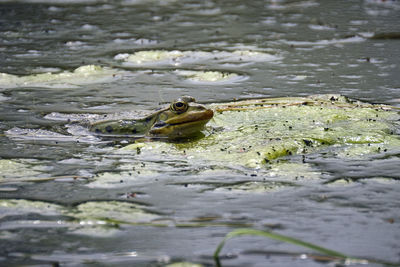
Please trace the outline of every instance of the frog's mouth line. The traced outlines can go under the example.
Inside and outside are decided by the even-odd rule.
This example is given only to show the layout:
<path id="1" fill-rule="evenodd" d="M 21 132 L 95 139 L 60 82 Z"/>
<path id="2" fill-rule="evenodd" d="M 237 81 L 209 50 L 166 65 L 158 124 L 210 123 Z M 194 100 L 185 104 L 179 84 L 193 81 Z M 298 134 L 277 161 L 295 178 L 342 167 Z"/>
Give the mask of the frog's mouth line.
<path id="1" fill-rule="evenodd" d="M 204 126 L 213 116 L 213 110 L 205 110 L 200 112 L 195 112 L 189 113 L 179 117 L 179 119 L 174 118 L 166 121 L 161 121 L 157 123 L 150 129 L 149 133 L 154 136 L 179 137 L 183 137 L 187 135 L 190 135 L 201 130 Z"/>
<path id="2" fill-rule="evenodd" d="M 213 111 L 211 110 L 205 110 L 201 112 L 192 112 L 179 117 L 180 118 L 173 118 L 165 121 L 163 126 L 172 126 L 183 125 L 183 124 L 209 120 L 213 117 Z"/>

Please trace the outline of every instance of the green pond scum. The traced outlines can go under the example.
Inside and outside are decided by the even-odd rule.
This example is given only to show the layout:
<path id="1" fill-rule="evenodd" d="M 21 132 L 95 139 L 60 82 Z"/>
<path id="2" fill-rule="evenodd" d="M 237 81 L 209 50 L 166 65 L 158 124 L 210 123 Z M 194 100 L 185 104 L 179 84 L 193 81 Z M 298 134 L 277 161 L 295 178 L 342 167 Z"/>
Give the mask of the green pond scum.
<path id="1" fill-rule="evenodd" d="M 181 155 L 187 159 L 206 160 L 213 162 L 225 163 L 229 165 L 235 164 L 256 169 L 269 168 L 281 160 L 296 156 L 303 156 L 302 161 L 306 161 L 305 157 L 309 154 L 324 150 L 333 156 L 344 158 L 361 158 L 366 156 L 400 149 L 399 128 L 399 121 L 400 117 L 398 108 L 384 105 L 375 105 L 349 99 L 339 95 L 316 95 L 308 97 L 294 97 L 245 100 L 227 103 L 210 104 L 209 106 L 214 112 L 214 116 L 208 124 L 203 137 L 182 142 L 164 142 L 160 141 L 146 142 L 139 141 L 120 149 L 124 151 L 132 151 L 136 153 L 158 153 L 172 155 Z"/>
<path id="2" fill-rule="evenodd" d="M 349 99 L 340 95 L 315 95 L 307 97 L 290 97 L 253 99 L 203 105 L 194 102 L 194 98 L 184 96 L 173 102 L 167 107 L 159 110 L 143 119 L 123 120 L 112 119 L 94 123 L 90 128 L 113 127 L 113 133 L 128 131 L 130 135 L 122 136 L 117 143 L 106 148 L 108 157 L 119 158 L 118 170 L 97 172 L 93 179 L 89 179 L 89 187 L 122 187 L 142 180 L 148 177 L 158 177 L 164 173 L 174 173 L 174 168 L 168 162 L 192 166 L 186 174 L 204 177 L 210 175 L 217 176 L 241 173 L 254 180 L 235 180 L 218 183 L 191 181 L 183 183 L 199 186 L 204 191 L 220 189 L 236 192 L 262 192 L 280 190 L 299 180 L 306 181 L 319 181 L 322 175 L 308 160 L 310 155 L 318 154 L 331 158 L 364 160 L 375 155 L 400 152 L 399 123 L 399 108 L 387 105 L 371 104 Z M 25 164 L 9 160 L 1 160 L 0 166 L 22 170 L 27 169 L 18 167 Z M 149 135 L 145 138 L 132 137 L 131 126 L 137 130 L 140 124 Z M 29 173 L 22 171 L 6 178 L 3 182 L 22 177 L 32 181 Z M 175 138 L 189 130 L 190 138 Z M 202 123 L 192 129 L 188 129 L 197 120 Z M 281 181 L 259 180 L 263 178 L 279 178 Z M 185 109 L 176 113 L 177 104 L 182 105 Z M 96 130 L 85 134 L 97 135 Z M 35 139 L 35 132 L 31 132 L 30 137 Z M 341 179 L 336 179 L 334 184 L 340 184 Z M 43 181 L 44 177 L 40 177 L 37 181 Z"/>
<path id="3" fill-rule="evenodd" d="M 114 82 L 129 72 L 126 71 L 118 70 L 106 67 L 102 67 L 98 65 L 85 65 L 77 68 L 72 71 L 63 71 L 60 69 L 55 68 L 45 72 L 41 72 L 34 74 L 21 76 L 4 73 L 0 73 L 0 86 L 3 88 L 15 88 L 27 86 L 27 87 L 52 88 L 75 88 L 81 85 L 85 85 L 93 83 L 109 83 Z"/>

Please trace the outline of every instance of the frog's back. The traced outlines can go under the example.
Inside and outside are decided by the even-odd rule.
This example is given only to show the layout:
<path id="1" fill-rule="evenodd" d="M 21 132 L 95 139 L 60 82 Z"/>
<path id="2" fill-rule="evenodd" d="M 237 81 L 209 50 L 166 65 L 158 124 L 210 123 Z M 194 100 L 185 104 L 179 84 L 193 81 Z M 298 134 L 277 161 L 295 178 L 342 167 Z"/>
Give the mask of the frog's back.
<path id="1" fill-rule="evenodd" d="M 127 112 L 125 113 L 104 115 L 102 119 L 90 122 L 89 130 L 97 134 L 104 135 L 145 135 L 154 122 L 157 113 L 153 113 L 142 111 L 137 111 L 133 112 Z"/>

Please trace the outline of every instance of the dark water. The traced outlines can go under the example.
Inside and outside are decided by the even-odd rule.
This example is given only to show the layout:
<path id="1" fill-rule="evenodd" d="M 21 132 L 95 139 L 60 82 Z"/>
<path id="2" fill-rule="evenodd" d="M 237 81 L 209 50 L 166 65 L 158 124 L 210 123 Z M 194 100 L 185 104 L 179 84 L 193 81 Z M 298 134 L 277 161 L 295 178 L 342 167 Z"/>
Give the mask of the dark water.
<path id="1" fill-rule="evenodd" d="M 20 163 L 15 167 L 2 167 L 2 179 L 21 175 L 26 178 L 69 177 L 37 183 L 21 182 L 0 184 L 1 200 L 16 200 L 17 206 L 8 208 L 4 204 L 0 216 L 0 265 L 61 263 L 67 266 L 92 265 L 163 265 L 170 262 L 187 261 L 213 266 L 212 253 L 225 234 L 239 226 L 248 226 L 261 229 L 271 229 L 356 256 L 400 262 L 400 199 L 399 194 L 400 152 L 393 152 L 358 160 L 343 161 L 318 154 L 310 156 L 309 164 L 326 179 L 352 178 L 357 181 L 341 186 L 329 186 L 316 181 L 270 192 L 237 194 L 211 186 L 209 181 L 227 182 L 250 179 L 240 171 L 197 176 L 198 167 L 171 160 L 144 159 L 157 173 L 144 178 L 136 173 L 128 174 L 123 168 L 127 162 L 140 165 L 141 159 L 112 154 L 113 148 L 94 142 L 78 142 L 57 137 L 50 141 L 44 138 L 11 139 L 5 134 L 10 128 L 51 130 L 64 123 L 44 118 L 51 113 L 109 113 L 124 110 L 150 110 L 165 102 L 184 94 L 192 95 L 201 102 L 218 102 L 241 98 L 288 96 L 335 93 L 370 102 L 400 106 L 400 40 L 400 3 L 396 1 L 172 1 L 28 1 L 0 1 L 0 72 L 22 77 L 33 73 L 71 71 L 81 66 L 92 64 L 113 68 L 122 74 L 114 82 L 100 82 L 74 85 L 67 83 L 61 88 L 23 84 L 13 86 L 1 82 L 0 93 L 0 159 Z M 245 237 L 229 242 L 223 252 L 233 256 L 222 261 L 224 266 L 324 266 L 328 264 L 293 256 L 289 252 L 308 252 L 303 249 L 269 240 Z M 76 215 L 86 203 L 99 203 L 100 208 L 113 200 L 143 207 L 165 226 L 160 227 L 137 223 L 110 223 L 104 225 Z M 127 64 L 115 57 L 122 54 L 149 50 L 173 50 L 193 52 L 188 58 L 177 63 L 143 64 Z M 240 79 L 221 82 L 192 82 L 177 75 L 181 70 L 214 71 L 238 74 Z M 122 184 L 92 183 L 85 179 L 112 172 Z M 271 58 L 232 58 L 233 52 L 246 50 L 269 54 Z M 130 221 L 129 212 L 118 211 L 115 220 Z M 194 52 L 206 52 L 208 56 L 202 57 Z M 81 176 L 86 178 L 74 180 L 71 176 Z"/>

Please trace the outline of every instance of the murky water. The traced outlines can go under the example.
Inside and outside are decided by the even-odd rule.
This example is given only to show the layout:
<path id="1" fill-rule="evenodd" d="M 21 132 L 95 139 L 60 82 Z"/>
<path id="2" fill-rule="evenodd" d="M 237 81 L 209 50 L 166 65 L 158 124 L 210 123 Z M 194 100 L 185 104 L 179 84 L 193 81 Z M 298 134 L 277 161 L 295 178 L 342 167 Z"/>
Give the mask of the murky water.
<path id="1" fill-rule="evenodd" d="M 59 129 L 75 117 L 135 110 L 150 110 L 181 95 L 193 95 L 199 102 L 208 103 L 260 97 L 302 96 L 333 93 L 371 102 L 400 106 L 400 47 L 399 43 L 400 5 L 398 1 L 210 1 L 154 1 L 130 0 L 110 2 L 98 0 L 76 1 L 27 0 L 23 1 L 0 1 L 0 240 L 0 265 L 61 263 L 67 266 L 90 265 L 162 265 L 173 262 L 187 261 L 213 265 L 212 254 L 224 235 L 237 227 L 270 229 L 352 255 L 400 262 L 400 199 L 399 195 L 400 151 L 394 150 L 353 159 L 333 156 L 328 150 L 307 155 L 307 180 L 297 181 L 296 171 L 282 173 L 268 168 L 260 170 L 229 164 L 225 168 L 169 155 L 120 152 L 120 146 L 109 146 L 100 140 L 61 135 Z M 325 266 L 325 263 L 293 256 L 292 252 L 308 252 L 304 249 L 269 240 L 246 237 L 228 242 L 222 264 L 232 266 Z M 140 53 L 150 50 L 159 51 L 155 59 Z M 288 162 L 300 162 L 299 156 L 293 156 Z M 89 65 L 100 67 L 78 72 Z M 204 79 L 203 72 L 212 73 Z M 338 182 L 326 185 L 326 180 Z M 25 130 L 32 134 L 21 134 Z"/>

